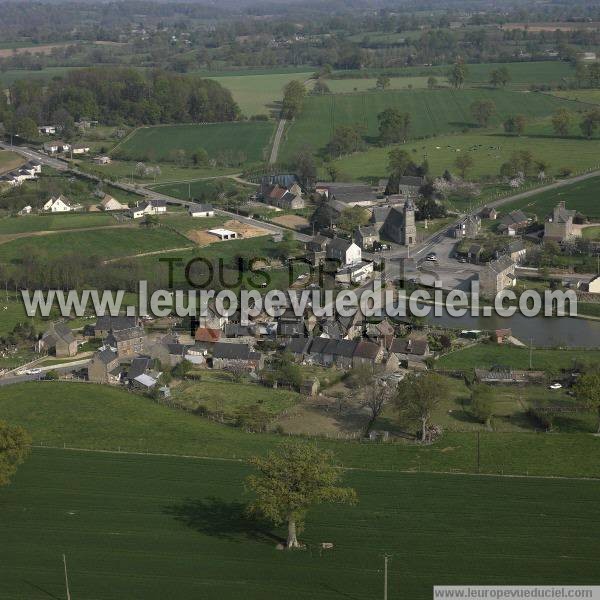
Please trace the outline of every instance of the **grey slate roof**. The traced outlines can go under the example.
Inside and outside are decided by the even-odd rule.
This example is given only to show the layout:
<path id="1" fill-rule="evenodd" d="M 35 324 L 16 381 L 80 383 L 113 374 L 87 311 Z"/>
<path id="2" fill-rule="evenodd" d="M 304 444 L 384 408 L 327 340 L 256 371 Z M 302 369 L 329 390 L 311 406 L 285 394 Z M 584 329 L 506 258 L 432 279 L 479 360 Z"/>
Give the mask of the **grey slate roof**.
<path id="1" fill-rule="evenodd" d="M 117 342 L 121 342 L 138 338 L 141 338 L 145 336 L 144 328 L 140 327 L 132 327 L 132 328 L 115 331 L 110 331 L 109 337 L 113 339 Z"/>
<path id="2" fill-rule="evenodd" d="M 152 360 L 148 357 L 138 357 L 133 360 L 129 369 L 128 368 L 127 377 L 132 380 L 141 375 L 151 368 Z"/>
<path id="3" fill-rule="evenodd" d="M 214 345 L 212 354 L 214 358 L 240 360 L 247 360 L 251 359 L 253 354 L 255 354 L 247 344 L 240 344 L 219 342 Z"/>
<path id="4" fill-rule="evenodd" d="M 118 316 L 114 317 L 109 315 L 104 316 L 98 316 L 96 324 L 94 328 L 95 330 L 106 331 L 117 331 L 131 328 L 138 325 L 137 317 L 123 316 Z"/>
<path id="5" fill-rule="evenodd" d="M 118 358 L 118 355 L 109 347 L 105 347 L 104 349 L 100 350 L 95 354 L 95 358 L 96 358 L 106 365 L 110 364 L 112 362 Z"/>

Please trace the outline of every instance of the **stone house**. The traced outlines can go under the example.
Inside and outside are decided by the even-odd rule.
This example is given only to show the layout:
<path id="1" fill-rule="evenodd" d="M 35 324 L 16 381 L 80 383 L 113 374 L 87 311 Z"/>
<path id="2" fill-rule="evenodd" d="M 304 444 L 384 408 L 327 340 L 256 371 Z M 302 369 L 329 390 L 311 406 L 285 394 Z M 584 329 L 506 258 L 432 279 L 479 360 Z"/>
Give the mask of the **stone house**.
<path id="1" fill-rule="evenodd" d="M 57 358 L 71 357 L 77 355 L 77 341 L 72 331 L 65 322 L 59 323 L 52 323 L 46 332 L 42 336 L 38 344 L 40 352 L 44 350 L 49 352 L 53 352 Z"/>
<path id="2" fill-rule="evenodd" d="M 144 348 L 145 334 L 143 327 L 135 327 L 116 331 L 111 331 L 106 338 L 106 344 L 116 349 L 117 353 L 120 358 L 134 356 L 143 352 Z"/>
<path id="3" fill-rule="evenodd" d="M 103 346 L 94 354 L 87 367 L 88 375 L 88 381 L 103 384 L 113 384 L 119 382 L 121 372 L 119 364 L 119 358 L 116 350 L 108 346 Z"/>
<path id="4" fill-rule="evenodd" d="M 565 201 L 561 201 L 555 207 L 551 215 L 547 215 L 544 225 L 544 240 L 550 240 L 558 242 L 564 242 L 581 235 L 580 230 L 574 226 L 574 219 L 577 211 L 566 209 Z"/>
<path id="5" fill-rule="evenodd" d="M 509 256 L 503 256 L 495 260 L 491 261 L 480 271 L 478 276 L 481 295 L 491 297 L 497 295 L 501 290 L 515 286 L 516 280 L 515 272 L 516 264 Z"/>

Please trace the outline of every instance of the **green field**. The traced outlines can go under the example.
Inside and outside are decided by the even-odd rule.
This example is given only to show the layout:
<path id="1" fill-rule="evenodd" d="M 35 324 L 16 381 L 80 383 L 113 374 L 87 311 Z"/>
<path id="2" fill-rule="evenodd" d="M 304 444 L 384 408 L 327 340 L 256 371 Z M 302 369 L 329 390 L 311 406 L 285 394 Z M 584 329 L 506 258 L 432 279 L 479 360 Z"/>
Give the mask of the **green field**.
<path id="1" fill-rule="evenodd" d="M 32 232 L 62 230 L 101 227 L 111 225 L 115 225 L 118 223 L 112 215 L 105 213 L 69 213 L 58 215 L 54 214 L 42 215 L 27 215 L 19 217 L 6 217 L 0 219 L 0 235 L 5 234 L 34 233 Z"/>
<path id="2" fill-rule="evenodd" d="M 8 151 L 0 150 L 0 174 L 7 172 L 23 164 L 25 161 L 22 156 L 14 152 Z"/>
<path id="3" fill-rule="evenodd" d="M 600 104 L 600 90 L 594 89 L 577 89 L 579 90 L 556 91 L 552 94 L 558 97 L 592 104 Z"/>
<path id="4" fill-rule="evenodd" d="M 376 78 L 357 78 L 349 79 L 345 78 L 341 79 L 329 78 L 324 81 L 331 91 L 336 94 L 341 93 L 372 91 L 376 89 Z M 390 82 L 389 89 L 393 90 L 420 89 L 427 88 L 427 77 L 391 77 Z M 443 77 L 438 79 L 438 85 L 443 86 L 447 85 L 447 79 Z"/>
<path id="5" fill-rule="evenodd" d="M 124 180 L 129 183 L 148 185 L 155 183 L 169 181 L 183 181 L 232 174 L 239 172 L 239 168 L 208 167 L 178 166 L 172 163 L 161 162 L 159 175 L 140 176 L 136 171 L 136 161 L 127 161 L 113 160 L 109 165 L 100 166 L 88 161 L 80 161 L 78 167 L 82 170 L 102 178 L 107 178 L 113 180 Z M 156 166 L 151 163 L 147 163 L 147 166 Z"/>
<path id="6" fill-rule="evenodd" d="M 598 241 L 600 241 L 600 226 L 597 226 L 593 227 L 588 227 L 584 229 L 583 228 L 582 234 L 584 238 L 593 240 Z"/>
<path id="7" fill-rule="evenodd" d="M 19 69 L 0 72 L 0 85 L 5 86 L 10 86 L 16 81 L 23 79 L 37 79 L 47 81 L 55 77 L 61 77 L 70 71 L 82 67 L 47 67 L 40 70 L 35 70 Z"/>
<path id="8" fill-rule="evenodd" d="M 435 90 L 392 91 L 311 97 L 306 100 L 302 113 L 289 128 L 282 151 L 285 158 L 289 158 L 306 144 L 319 150 L 324 147 L 337 127 L 341 125 L 359 125 L 364 128 L 367 140 L 376 142 L 378 134 L 377 115 L 385 109 L 392 107 L 411 113 L 410 138 L 421 138 L 462 131 L 476 127 L 469 108 L 474 101 L 489 99 L 495 103 L 498 112 L 491 124 L 498 123 L 517 112 L 531 118 L 537 118 L 549 115 L 566 102 L 552 96 L 540 94 L 528 94 L 503 90 L 471 89 L 460 90 L 442 89 Z"/>
<path id="9" fill-rule="evenodd" d="M 592 220 L 600 220 L 600 203 L 598 199 L 598 191 L 600 184 L 600 177 L 594 177 L 556 189 L 542 192 L 534 196 L 519 200 L 503 205 L 502 210 L 507 211 L 519 208 L 542 217 L 550 213 L 559 201 L 565 201 L 568 209 L 578 210 Z"/>
<path id="10" fill-rule="evenodd" d="M 505 66 L 510 73 L 511 81 L 508 85 L 508 89 L 527 89 L 533 84 L 557 86 L 565 81 L 573 78 L 575 71 L 570 63 L 561 61 L 538 61 L 534 62 L 519 62 L 467 64 L 468 73 L 466 86 L 487 86 L 489 82 L 491 71 Z M 434 76 L 440 79 L 447 75 L 452 65 L 443 65 L 439 66 L 421 66 L 385 69 L 370 69 L 368 72 L 371 77 L 381 72 L 386 72 L 395 76 L 399 75 L 410 77 L 425 77 Z M 344 76 L 348 77 L 355 73 L 359 78 L 365 71 L 343 71 Z M 402 36 L 404 32 L 392 35 Z"/>
<path id="11" fill-rule="evenodd" d="M 498 177 L 501 163 L 508 160 L 513 152 L 521 150 L 530 150 L 536 159 L 543 159 L 550 165 L 546 175 L 553 176 L 566 166 L 580 170 L 598 168 L 600 152 L 600 139 L 588 140 L 573 138 L 545 138 L 522 136 L 518 137 L 505 135 L 500 133 L 472 133 L 461 135 L 447 135 L 405 144 L 400 147 L 408 152 L 418 164 L 426 157 L 429 164 L 431 176 L 441 176 L 445 169 L 456 174 L 455 160 L 462 154 L 467 153 L 473 158 L 473 165 L 467 173 L 467 179 L 476 180 L 489 176 Z M 370 179 L 374 180 L 387 175 L 388 156 L 391 147 L 372 147 L 365 151 L 346 156 L 336 161 L 340 173 L 339 180 L 351 179 L 356 180 Z"/>
<path id="12" fill-rule="evenodd" d="M 304 81 L 312 76 L 313 72 L 264 73 L 256 74 L 250 70 L 250 74 L 240 75 L 233 75 L 210 77 L 231 91 L 234 99 L 238 104 L 245 115 L 249 117 L 258 114 L 278 114 L 280 102 L 283 96 L 283 87 L 292 80 Z"/>
<path id="13" fill-rule="evenodd" d="M 152 162 L 172 159 L 171 154 L 180 149 L 185 150 L 188 160 L 193 153 L 202 147 L 213 160 L 221 152 L 230 151 L 236 154 L 241 151 L 245 156 L 245 163 L 262 162 L 273 131 L 273 122 L 231 122 L 229 123 L 172 125 L 139 128 L 113 151 L 116 157 L 128 160 L 148 160 Z"/>
<path id="14" fill-rule="evenodd" d="M 0 262 L 18 262 L 22 257 L 33 253 L 45 260 L 55 260 L 65 255 L 95 256 L 103 260 L 113 258 L 132 256 L 137 254 L 184 247 L 191 244 L 178 234 L 162 228 L 150 229 L 139 227 L 99 230 L 76 232 L 65 232 L 61 234 L 52 234 L 33 238 L 20 238 L 0 245 Z"/>
<path id="15" fill-rule="evenodd" d="M 482 343 L 443 356 L 436 361 L 436 368 L 454 370 L 471 370 L 476 366 L 482 368 L 490 368 L 496 365 L 500 365 L 512 368 L 526 368 L 529 364 L 529 349 L 488 343 Z M 575 362 L 592 363 L 590 362 L 600 363 L 600 350 L 572 350 L 534 349 L 532 355 L 533 369 L 554 371 L 572 368 Z"/>
<path id="16" fill-rule="evenodd" d="M 355 507 L 323 506 L 311 514 L 301 538 L 309 547 L 305 552 L 280 552 L 274 548 L 283 530 L 245 518 L 242 512 L 249 499 L 242 484 L 249 470 L 245 465 L 233 462 L 36 449 L 10 486 L 0 491 L 2 542 L 0 556 L 4 569 L 0 598 L 37 600 L 65 597 L 62 553 L 67 556 L 71 597 L 83 600 L 191 598 L 216 599 L 240 598 L 259 599 L 282 597 L 292 599 L 378 598 L 382 588 L 382 553 L 392 553 L 389 575 L 390 598 L 430 599 L 433 584 L 595 584 L 597 580 L 597 556 L 600 549 L 600 510 L 597 500 L 600 482 L 353 471 L 345 475 L 345 483 L 356 488 L 360 501 Z M 334 543 L 334 551 L 320 553 L 318 546 L 323 541 Z"/>
<path id="17" fill-rule="evenodd" d="M 119 389 L 91 384 L 60 382 L 39 382 L 0 387 L 0 418 L 25 427 L 31 434 L 35 443 L 61 447 L 65 445 L 77 448 L 163 453 L 221 458 L 245 458 L 263 452 L 281 440 L 279 436 L 268 434 L 246 434 L 239 430 L 212 422 L 197 416 L 156 404 L 148 399 Z M 600 439 L 588 434 L 543 435 L 532 433 L 495 433 L 481 432 L 481 472 L 488 473 L 600 477 L 600 466 L 597 459 Z M 449 471 L 476 472 L 477 438 L 472 432 L 447 432 L 437 443 L 430 446 L 418 446 L 407 444 L 364 444 L 359 442 L 323 440 L 323 444 L 335 451 L 346 467 L 399 471 Z"/>

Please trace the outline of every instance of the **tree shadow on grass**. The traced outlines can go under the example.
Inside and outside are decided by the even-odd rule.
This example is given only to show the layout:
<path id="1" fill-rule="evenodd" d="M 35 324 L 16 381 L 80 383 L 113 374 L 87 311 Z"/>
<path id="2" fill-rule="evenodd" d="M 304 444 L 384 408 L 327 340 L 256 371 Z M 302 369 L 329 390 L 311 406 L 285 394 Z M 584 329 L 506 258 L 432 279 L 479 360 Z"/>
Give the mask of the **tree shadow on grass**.
<path id="1" fill-rule="evenodd" d="M 192 529 L 210 536 L 230 540 L 238 540 L 242 537 L 255 541 L 266 543 L 285 543 L 284 539 L 274 534 L 270 529 L 270 524 L 266 521 L 247 514 L 246 507 L 243 503 L 233 501 L 229 502 L 215 497 L 211 497 L 204 499 L 188 499 L 181 504 L 165 506 L 162 512 L 172 516 Z"/>

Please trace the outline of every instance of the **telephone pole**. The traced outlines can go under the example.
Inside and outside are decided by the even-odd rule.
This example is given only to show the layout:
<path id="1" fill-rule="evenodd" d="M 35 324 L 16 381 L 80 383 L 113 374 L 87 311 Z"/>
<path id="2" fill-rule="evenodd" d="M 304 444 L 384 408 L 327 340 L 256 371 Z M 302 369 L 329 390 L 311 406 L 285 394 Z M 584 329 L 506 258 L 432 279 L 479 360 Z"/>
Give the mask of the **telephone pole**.
<path id="1" fill-rule="evenodd" d="M 67 569 L 66 557 L 64 553 L 63 555 L 63 559 L 64 569 L 65 580 L 66 592 L 67 600 L 71 600 L 69 585 Z"/>

